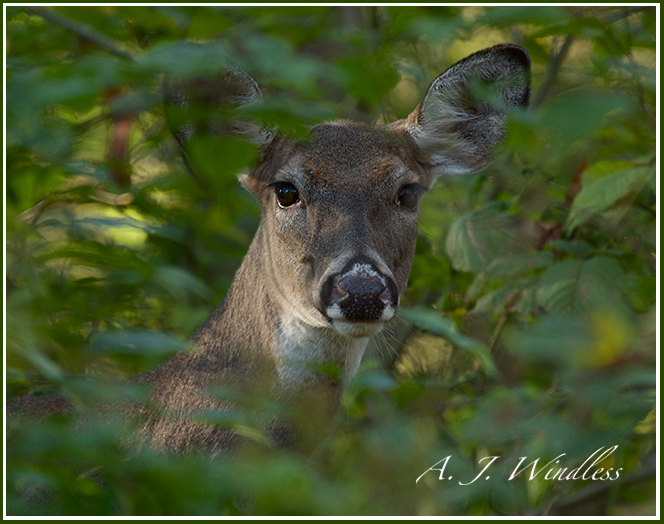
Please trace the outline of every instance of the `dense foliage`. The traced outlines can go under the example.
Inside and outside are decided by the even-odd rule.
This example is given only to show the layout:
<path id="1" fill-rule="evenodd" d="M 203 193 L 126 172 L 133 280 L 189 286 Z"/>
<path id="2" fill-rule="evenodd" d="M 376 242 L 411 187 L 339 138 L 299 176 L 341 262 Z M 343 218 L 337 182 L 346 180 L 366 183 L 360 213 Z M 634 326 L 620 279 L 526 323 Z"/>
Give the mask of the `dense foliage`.
<path id="1" fill-rule="evenodd" d="M 7 394 L 61 392 L 88 421 L 82 428 L 71 414 L 36 420 L 8 421 L 7 513 L 164 515 L 283 514 L 433 515 L 654 514 L 656 261 L 655 8 L 595 7 L 108 7 L 7 8 L 6 132 Z M 508 141 L 497 162 L 477 175 L 441 180 L 423 201 L 417 253 L 399 321 L 379 342 L 347 389 L 337 427 L 310 458 L 264 446 L 252 456 L 212 460 L 196 455 L 166 456 L 146 450 L 128 453 L 122 445 L 128 428 L 118 421 L 94 415 L 97 403 L 145 393 L 128 387 L 122 379 L 150 369 L 187 345 L 187 338 L 223 298 L 259 221 L 258 206 L 235 179 L 257 154 L 252 145 L 233 138 L 196 151 L 198 172 L 189 173 L 166 124 L 160 92 L 164 73 L 182 79 L 234 65 L 258 80 L 266 101 L 252 116 L 284 133 L 301 136 L 309 125 L 338 117 L 378 123 L 405 117 L 420 100 L 429 82 L 455 61 L 477 50 L 503 41 L 524 45 L 534 62 L 531 110 L 510 120 Z M 611 480 L 549 480 L 560 467 L 577 468 L 598 449 L 615 447 L 592 469 L 611 469 Z M 241 408 L 225 421 L 251 436 L 257 432 Z M 522 456 L 522 468 L 539 457 L 540 475 L 530 468 L 508 481 Z M 492 459 L 498 457 L 478 480 L 471 482 Z"/>

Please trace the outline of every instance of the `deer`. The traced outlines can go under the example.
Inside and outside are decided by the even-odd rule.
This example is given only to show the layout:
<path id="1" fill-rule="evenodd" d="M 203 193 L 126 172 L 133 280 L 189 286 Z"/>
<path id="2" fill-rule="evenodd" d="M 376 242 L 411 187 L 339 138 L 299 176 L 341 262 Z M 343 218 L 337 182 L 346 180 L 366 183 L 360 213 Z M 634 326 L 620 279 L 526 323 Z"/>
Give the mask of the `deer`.
<path id="1" fill-rule="evenodd" d="M 501 44 L 473 53 L 450 67 L 432 82 L 423 99 L 408 117 L 388 124 L 372 125 L 341 120 L 312 125 L 305 140 L 294 140 L 246 121 L 211 123 L 208 130 L 213 134 L 232 132 L 251 139 L 259 150 L 259 160 L 239 181 L 259 202 L 262 220 L 224 300 L 192 336 L 193 351 L 181 351 L 156 368 L 129 380 L 150 387 L 150 407 L 134 406 L 128 410 L 143 421 L 139 436 L 156 447 L 176 451 L 204 449 L 214 454 L 241 446 L 242 438 L 231 428 L 203 422 L 196 415 L 230 409 L 234 401 L 214 393 L 216 387 L 234 388 L 248 395 L 260 395 L 283 404 L 291 417 L 268 411 L 262 423 L 275 446 L 312 449 L 335 415 L 346 382 L 356 374 L 370 338 L 376 336 L 396 314 L 407 284 L 416 245 L 419 201 L 440 176 L 468 175 L 482 170 L 495 159 L 495 150 L 505 136 L 509 115 L 527 108 L 530 92 L 530 59 L 526 50 L 515 44 Z M 187 121 L 187 110 L 197 101 L 239 105 L 259 103 L 263 95 L 255 81 L 243 72 L 228 72 L 212 83 L 194 81 L 169 84 L 165 89 L 174 123 L 174 132 L 187 157 L 187 143 L 200 132 L 200 123 Z"/>

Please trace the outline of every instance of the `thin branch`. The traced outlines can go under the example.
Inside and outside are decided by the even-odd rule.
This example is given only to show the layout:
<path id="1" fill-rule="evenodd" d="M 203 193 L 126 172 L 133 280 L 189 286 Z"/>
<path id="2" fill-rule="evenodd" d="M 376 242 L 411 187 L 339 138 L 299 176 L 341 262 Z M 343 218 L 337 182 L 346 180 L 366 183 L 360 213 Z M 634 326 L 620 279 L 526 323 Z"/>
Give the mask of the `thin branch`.
<path id="1" fill-rule="evenodd" d="M 81 133 L 86 131 L 92 127 L 110 118 L 109 114 L 105 113 L 101 114 L 93 117 L 83 122 L 77 123 L 72 126 L 77 133 Z"/>
<path id="2" fill-rule="evenodd" d="M 490 346 L 490 350 L 491 352 L 495 351 L 498 338 L 508 318 L 507 314 L 501 315 L 501 317 L 492 335 Z"/>
<path id="3" fill-rule="evenodd" d="M 655 9 L 654 5 L 650 6 L 631 8 L 626 8 L 621 10 L 617 13 L 606 17 L 604 21 L 608 23 L 614 23 L 620 20 L 627 18 L 633 14 L 649 10 L 650 9 Z"/>
<path id="4" fill-rule="evenodd" d="M 133 61 L 134 57 L 126 51 L 115 41 L 98 32 L 90 26 L 86 24 L 72 20 L 62 15 L 51 9 L 47 9 L 40 7 L 25 7 L 24 10 L 29 13 L 36 15 L 56 25 L 68 30 L 117 56 Z"/>
<path id="5" fill-rule="evenodd" d="M 532 102 L 532 106 L 536 108 L 540 106 L 548 95 L 565 58 L 566 57 L 575 37 L 568 35 L 559 50 L 551 60 L 547 72 L 547 76 L 543 84 Z M 639 7 L 630 9 L 624 9 L 605 18 L 605 22 L 611 24 L 628 17 L 634 14 L 655 7 Z"/>
<path id="6" fill-rule="evenodd" d="M 563 62 L 567 55 L 573 41 L 575 37 L 568 35 L 559 50 L 551 60 L 547 72 L 547 76 L 534 99 L 532 105 L 535 108 L 539 107 L 548 95 L 550 91 Z"/>

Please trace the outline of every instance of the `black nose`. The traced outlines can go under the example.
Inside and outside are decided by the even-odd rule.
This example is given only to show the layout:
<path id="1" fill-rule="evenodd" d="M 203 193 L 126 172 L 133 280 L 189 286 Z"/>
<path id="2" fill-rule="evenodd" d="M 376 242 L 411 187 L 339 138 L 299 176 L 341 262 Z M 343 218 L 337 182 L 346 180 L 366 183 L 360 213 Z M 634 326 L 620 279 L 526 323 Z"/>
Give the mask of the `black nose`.
<path id="1" fill-rule="evenodd" d="M 340 272 L 329 276 L 321 292 L 321 300 L 326 315 L 333 320 L 345 320 L 353 322 L 379 321 L 387 311 L 389 318 L 394 314 L 394 310 L 398 304 L 398 295 L 396 285 L 392 278 L 382 273 L 370 259 L 362 256 L 351 259 Z"/>
<path id="2" fill-rule="evenodd" d="M 377 297 L 386 289 L 386 285 L 377 278 L 375 277 L 362 277 L 355 275 L 349 275 L 339 281 L 337 285 L 349 294 L 349 296 L 362 300 L 369 300 Z"/>
<path id="3" fill-rule="evenodd" d="M 350 321 L 374 321 L 380 318 L 385 308 L 385 302 L 378 297 L 388 288 L 378 278 L 364 276 L 348 275 L 339 281 L 337 285 L 341 290 L 346 292 L 347 296 L 338 303 L 345 318 Z"/>

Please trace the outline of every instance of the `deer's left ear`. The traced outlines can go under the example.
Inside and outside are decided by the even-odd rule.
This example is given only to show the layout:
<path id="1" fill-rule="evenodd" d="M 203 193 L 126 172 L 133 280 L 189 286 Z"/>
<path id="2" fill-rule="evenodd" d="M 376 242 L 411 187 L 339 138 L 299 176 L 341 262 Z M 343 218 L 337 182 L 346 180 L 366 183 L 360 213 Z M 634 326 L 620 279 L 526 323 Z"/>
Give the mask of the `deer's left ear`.
<path id="1" fill-rule="evenodd" d="M 416 147 L 418 160 L 432 176 L 432 181 L 441 174 L 458 175 L 474 173 L 486 167 L 493 159 L 493 149 L 504 137 L 508 113 L 528 106 L 530 90 L 530 61 L 528 53 L 521 47 L 509 44 L 502 44 L 475 53 L 455 64 L 433 82 L 422 102 L 409 117 L 398 126 L 409 135 Z"/>
<path id="2" fill-rule="evenodd" d="M 166 114 L 170 128 L 179 144 L 186 150 L 191 139 L 195 136 L 206 136 L 219 137 L 234 135 L 244 138 L 263 150 L 267 148 L 275 136 L 275 131 L 259 126 L 255 121 L 239 119 L 235 113 L 238 108 L 261 102 L 263 98 L 258 85 L 249 75 L 241 71 L 231 69 L 211 74 L 203 74 L 176 81 L 168 79 L 164 82 L 163 92 L 166 105 Z"/>

